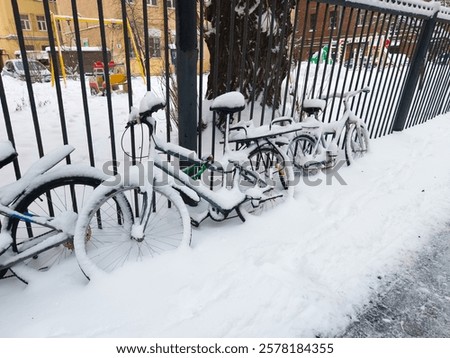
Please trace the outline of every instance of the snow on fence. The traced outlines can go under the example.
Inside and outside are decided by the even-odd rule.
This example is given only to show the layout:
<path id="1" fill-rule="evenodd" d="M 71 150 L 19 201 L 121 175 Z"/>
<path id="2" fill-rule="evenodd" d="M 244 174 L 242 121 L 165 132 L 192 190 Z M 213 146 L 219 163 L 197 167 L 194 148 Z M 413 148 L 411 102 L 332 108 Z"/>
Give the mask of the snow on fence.
<path id="1" fill-rule="evenodd" d="M 166 97 L 166 124 L 157 128 L 170 141 L 183 141 L 185 136 L 197 136 L 197 148 L 199 155 L 220 153 L 221 133 L 213 123 L 220 120 L 210 113 L 208 105 L 213 98 L 226 91 L 237 90 L 243 93 L 247 102 L 247 110 L 239 119 L 253 119 L 256 124 L 266 123 L 276 116 L 289 115 L 301 121 L 303 100 L 370 86 L 370 94 L 353 100 L 354 109 L 366 122 L 373 139 L 423 122 L 450 110 L 450 10 L 433 1 L 405 0 L 290 0 L 286 1 L 232 0 L 186 0 L 196 2 L 197 21 L 175 21 L 177 15 L 183 18 L 183 12 L 164 1 L 155 6 L 143 7 L 145 1 L 121 1 L 100 0 L 90 9 L 83 9 L 83 15 L 96 21 L 90 29 L 80 27 L 76 0 L 54 9 L 52 3 L 42 2 L 48 33 L 49 58 L 54 62 L 53 74 L 58 80 L 63 71 L 58 65 L 58 48 L 69 46 L 76 49 L 80 78 L 85 78 L 82 51 L 83 46 L 98 46 L 101 50 L 98 61 L 108 62 L 110 53 L 115 63 L 125 63 L 128 93 L 121 93 L 112 88 L 108 66 L 104 67 L 105 97 L 90 96 L 89 81 L 57 81 L 54 89 L 48 91 L 50 84 L 32 84 L 27 61 L 27 51 L 34 43 L 22 26 L 19 0 L 12 0 L 11 17 L 15 26 L 9 33 L 17 33 L 17 45 L 23 60 L 26 80 L 19 98 L 13 98 L 20 86 L 12 86 L 9 78 L 0 80 L 0 92 L 4 120 L 1 127 L 2 135 L 14 142 L 18 152 L 34 149 L 39 157 L 53 145 L 46 131 L 59 131 L 63 142 L 86 148 L 84 159 L 97 166 L 110 159 L 115 172 L 120 151 L 118 136 L 128 112 L 148 89 Z M 189 43 L 191 53 L 187 56 L 177 56 L 194 37 L 186 38 L 187 33 L 196 35 L 198 53 L 197 74 L 191 70 L 190 80 L 177 83 L 175 74 L 183 64 L 183 58 L 196 57 L 197 50 Z M 191 118 L 172 124 L 169 118 L 175 116 L 179 98 L 198 104 L 190 113 Z M 339 100 L 330 101 L 323 116 L 324 121 L 334 121 L 342 114 L 343 106 Z M 51 11 L 57 11 L 68 19 L 57 33 L 53 33 Z M 25 110 L 29 112 L 26 121 L 34 136 L 23 140 L 22 117 Z M 127 26 L 105 24 L 104 10 Z M 136 155 L 137 149 L 130 138 L 130 152 Z M 73 123 L 84 130 L 74 133 Z M 20 167 L 16 161 L 16 176 L 20 176 Z M 192 81 L 197 84 L 197 94 L 192 89 Z M 153 75 L 155 68 L 160 69 L 161 74 Z M 133 78 L 143 71 L 144 78 Z M 179 137 L 176 126 L 181 125 Z"/>

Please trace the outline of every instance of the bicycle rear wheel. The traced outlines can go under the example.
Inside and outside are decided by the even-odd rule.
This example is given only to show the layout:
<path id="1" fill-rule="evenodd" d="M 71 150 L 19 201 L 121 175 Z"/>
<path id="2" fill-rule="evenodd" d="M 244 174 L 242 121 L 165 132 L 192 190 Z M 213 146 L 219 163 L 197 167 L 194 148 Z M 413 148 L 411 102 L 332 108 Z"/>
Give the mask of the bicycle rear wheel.
<path id="1" fill-rule="evenodd" d="M 369 136 L 366 128 L 360 124 L 356 123 L 349 126 L 346 134 L 345 149 L 345 153 L 347 165 L 351 165 L 354 161 L 362 157 L 366 154 L 369 149 Z"/>
<path id="2" fill-rule="evenodd" d="M 148 193 L 135 186 L 126 186 L 118 185 L 113 187 L 101 186 L 94 195 L 93 199 L 85 208 L 78 221 L 74 241 L 77 259 L 82 270 L 88 279 L 100 272 L 111 272 L 129 262 L 138 262 L 148 257 L 152 257 L 181 246 L 190 244 L 191 235 L 190 218 L 186 207 L 178 193 L 172 188 L 155 185 L 152 192 Z M 150 207 L 149 218 L 140 218 L 146 207 Z M 118 211 L 117 202 L 122 203 L 125 199 L 126 205 L 121 204 Z"/>
<path id="3" fill-rule="evenodd" d="M 264 192 L 261 202 L 250 200 L 241 205 L 240 210 L 251 214 L 258 215 L 266 210 L 274 207 L 285 201 L 288 196 L 292 193 L 293 176 L 293 172 L 291 167 L 281 152 L 276 147 L 270 146 L 263 146 L 252 150 L 248 156 L 248 162 L 246 167 L 260 178 L 261 182 L 245 175 L 245 173 L 241 173 L 241 178 L 239 184 L 241 191 L 246 192 L 250 188 L 254 192 L 254 188 L 258 187 L 260 191 Z"/>
<path id="4" fill-rule="evenodd" d="M 14 205 L 14 209 L 19 212 L 31 216 L 67 220 L 67 225 L 73 225 L 73 232 L 77 216 L 73 213 L 78 213 L 94 190 L 102 181 L 99 177 L 86 175 L 73 175 L 75 176 L 54 178 L 32 189 Z M 10 217 L 6 223 L 6 228 L 11 234 L 13 240 L 12 249 L 17 253 L 21 253 L 31 246 L 41 241 L 50 239 L 54 235 L 60 234 L 60 231 L 29 222 L 22 221 L 14 217 Z M 67 242 L 58 246 L 47 248 L 23 262 L 28 266 L 40 270 L 46 270 L 64 260 L 73 253 L 73 242 L 70 234 L 71 228 L 63 228 L 68 230 Z"/>

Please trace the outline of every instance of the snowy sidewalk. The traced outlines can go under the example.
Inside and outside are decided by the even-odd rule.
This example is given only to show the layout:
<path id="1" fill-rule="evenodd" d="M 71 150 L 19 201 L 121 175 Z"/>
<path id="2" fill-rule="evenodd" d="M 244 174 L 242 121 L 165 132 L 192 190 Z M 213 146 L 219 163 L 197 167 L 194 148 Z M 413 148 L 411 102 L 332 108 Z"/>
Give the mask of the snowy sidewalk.
<path id="1" fill-rule="evenodd" d="M 192 248 L 172 252 L 126 267 L 101 279 L 87 282 L 73 257 L 47 272 L 35 272 L 27 287 L 17 280 L 2 280 L 0 288 L 0 337 L 333 337 L 342 334 L 371 301 L 388 306 L 387 301 L 376 300 L 378 292 L 383 297 L 398 287 L 409 286 L 411 281 L 436 283 L 436 287 L 448 290 L 449 274 L 439 273 L 439 267 L 428 269 L 426 255 L 420 261 L 425 270 L 419 276 L 395 274 L 413 266 L 419 255 L 436 244 L 437 235 L 447 231 L 450 218 L 450 168 L 449 153 L 450 114 L 410 129 L 371 141 L 371 152 L 352 166 L 340 168 L 339 173 L 346 186 L 335 180 L 327 184 L 327 177 L 320 172 L 315 178 L 315 183 L 300 181 L 296 187 L 295 197 L 259 217 L 252 217 L 244 223 L 232 219 L 219 224 L 209 220 L 193 231 Z M 415 286 L 420 289 L 400 297 L 398 309 L 411 297 L 411 311 L 408 317 L 390 311 L 396 303 L 389 304 L 388 313 L 381 316 L 380 323 L 411 336 L 439 335 L 424 323 L 427 316 L 434 328 L 433 315 L 443 316 L 446 293 L 439 293 L 442 301 L 437 300 L 433 286 Z M 72 162 L 89 160 L 81 139 L 85 136 L 78 109 L 67 110 L 71 136 L 77 149 Z M 96 111 L 96 146 L 108 159 L 109 135 L 103 130 L 105 103 L 99 96 L 90 99 Z M 48 119 L 42 127 L 46 143 L 60 144 L 52 106 L 45 106 L 40 109 Z M 34 153 L 32 132 L 24 132 L 20 139 L 23 148 L 31 149 L 32 156 L 20 151 L 22 165 L 32 164 Z M 118 128 L 122 128 L 127 109 L 126 97 L 117 96 Z M 28 112 L 16 112 L 15 121 L 17 126 L 25 127 L 29 121 Z M 78 83 L 73 83 L 73 96 L 79 92 Z M 444 255 L 444 246 L 435 253 Z M 71 99 L 69 106 L 75 106 L 77 102 Z"/>
<path id="2" fill-rule="evenodd" d="M 342 336 L 346 337 L 399 338 L 431 337 L 446 338 L 450 337 L 450 228 L 449 231 L 434 238 L 429 246 L 424 249 L 413 264 L 406 267 L 404 272 L 400 272 L 394 276 L 388 276 L 381 279 L 385 282 L 382 292 L 375 294 L 373 300 L 363 311 L 356 322 L 350 325 Z"/>

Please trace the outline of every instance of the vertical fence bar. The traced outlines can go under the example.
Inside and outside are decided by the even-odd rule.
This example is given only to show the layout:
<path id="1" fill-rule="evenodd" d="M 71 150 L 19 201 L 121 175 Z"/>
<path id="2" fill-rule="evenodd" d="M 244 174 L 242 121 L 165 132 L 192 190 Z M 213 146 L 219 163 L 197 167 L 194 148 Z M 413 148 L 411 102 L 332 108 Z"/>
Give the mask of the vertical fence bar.
<path id="1" fill-rule="evenodd" d="M 213 99 L 218 95 L 218 75 L 219 71 L 218 67 L 219 59 L 220 35 L 220 21 L 219 21 L 221 14 L 221 0 L 215 0 L 216 10 L 216 22 L 211 25 L 215 26 L 215 30 L 214 34 L 215 38 L 214 42 L 215 46 L 214 50 L 213 79 Z M 215 154 L 216 129 L 217 117 L 216 112 L 213 112 L 212 138 L 211 145 L 211 153 L 214 158 Z M 212 190 L 214 178 L 211 175 L 210 186 Z"/>
<path id="2" fill-rule="evenodd" d="M 262 23 L 262 16 L 263 4 L 259 2 L 258 19 L 256 45 L 255 55 L 255 59 L 253 75 L 252 81 L 255 85 L 257 78 L 257 71 L 259 64 L 259 58 L 261 38 L 260 33 L 261 35 Z M 257 99 L 255 96 L 256 86 L 252 86 L 252 89 L 250 97 L 251 104 L 250 109 L 250 118 L 253 118 L 254 110 L 255 103 Z M 219 2 L 220 4 L 220 0 L 216 0 Z"/>
<path id="3" fill-rule="evenodd" d="M 235 7 L 235 1 L 237 0 L 231 0 L 230 3 L 230 16 L 229 29 L 230 33 L 229 35 L 228 54 L 227 73 L 226 80 L 226 92 L 229 92 L 231 87 L 231 79 L 233 66 L 233 62 L 234 58 L 233 53 L 235 33 L 235 22 L 236 12 L 234 11 Z"/>
<path id="4" fill-rule="evenodd" d="M 46 0 L 43 3 L 44 8 L 44 12 L 47 26 L 49 45 L 50 45 L 51 63 L 53 70 L 55 81 L 55 86 L 56 90 L 60 121 L 63 141 L 63 144 L 69 144 L 67 129 L 65 114 L 62 96 L 61 86 L 59 78 L 59 65 L 55 47 L 54 35 L 53 30 L 50 11 L 49 4 Z M 69 154 L 66 158 L 67 165 L 71 163 L 70 156 Z"/>
<path id="5" fill-rule="evenodd" d="M 440 107 L 439 102 L 443 96 L 446 88 L 443 84 L 444 79 L 448 79 L 448 70 L 449 66 L 443 66 L 440 60 L 439 53 L 444 53 L 445 49 L 445 45 L 443 40 L 447 36 L 442 23 L 439 27 L 441 37 L 438 46 L 434 46 L 435 50 L 433 54 L 428 57 L 429 64 L 432 64 L 433 69 L 430 76 L 427 76 L 428 84 L 427 88 L 424 90 L 428 93 L 427 99 L 432 99 L 425 101 L 429 104 L 423 110 L 424 117 L 419 121 L 421 123 L 438 115 Z"/>
<path id="6" fill-rule="evenodd" d="M 148 9 L 147 0 L 142 0 L 143 13 L 144 39 L 144 53 L 145 59 L 144 57 L 144 62 L 146 81 L 146 85 L 147 91 L 151 91 L 151 84 L 150 61 L 149 42 L 148 27 L 149 29 L 148 22 Z M 125 33 L 124 31 L 124 38 L 127 38 Z M 129 56 L 126 56 L 128 60 L 129 62 Z M 128 64 L 127 67 L 128 69 Z"/>
<path id="7" fill-rule="evenodd" d="M 327 21 L 326 22 L 329 12 L 329 5 L 330 7 L 329 3 L 325 4 L 325 9 L 324 14 L 325 12 L 324 20 L 322 26 L 319 43 L 318 47 L 317 58 L 317 62 L 314 74 L 313 82 L 311 92 L 311 96 L 312 98 L 316 97 L 315 91 L 316 89 L 316 83 L 318 78 L 319 72 L 322 53 L 323 48 L 323 44 L 325 33 L 325 32 Z M 321 76 L 324 77 L 324 74 Z M 314 39 L 312 39 L 313 43 Z"/>
<path id="8" fill-rule="evenodd" d="M 408 115 L 408 118 L 405 125 L 407 129 L 412 122 L 415 126 L 420 121 L 420 117 L 425 115 L 427 113 L 430 106 L 434 101 L 434 99 L 428 100 L 430 88 L 433 88 L 433 82 L 436 82 L 434 78 L 436 73 L 436 66 L 432 60 L 436 55 L 437 51 L 439 50 L 438 46 L 431 46 L 423 71 L 421 75 L 421 79 L 415 92 L 412 105 Z M 440 34 L 442 29 L 441 27 L 437 26 L 434 31 Z M 409 119 L 413 119 L 412 121 Z"/>
<path id="9" fill-rule="evenodd" d="M 77 0 L 71 0 L 72 9 L 72 13 L 74 24 L 75 38 L 77 51 L 77 55 L 79 67 L 80 83 L 83 106 L 85 122 L 87 143 L 88 148 L 89 160 L 91 166 L 95 166 L 95 160 L 91 127 L 89 111 L 87 96 L 87 91 L 85 79 L 84 62 L 82 50 L 81 41 L 79 21 L 78 15 Z"/>
<path id="10" fill-rule="evenodd" d="M 371 10 L 371 13 L 369 21 L 369 25 L 367 31 L 367 39 L 366 43 L 367 43 L 369 47 L 368 56 L 367 54 L 368 59 L 372 62 L 372 66 L 375 67 L 375 64 L 372 58 L 373 46 L 375 40 L 374 36 L 371 36 L 372 25 L 374 21 L 375 12 Z M 364 110 L 364 105 L 360 106 L 363 100 L 361 95 L 357 100 L 357 109 L 361 108 L 361 117 Z M 365 85 L 368 71 L 366 71 L 363 76 L 362 83 Z M 373 71 L 370 71 L 369 77 L 367 82 L 370 84 L 370 80 L 372 76 Z M 378 25 L 378 20 L 375 25 L 374 32 L 376 32 L 376 29 Z M 369 39 L 372 38 L 371 40 Z"/>
<path id="11" fill-rule="evenodd" d="M 43 157 L 44 153 L 42 138 L 41 133 L 37 112 L 35 99 L 33 90 L 28 61 L 26 50 L 24 37 L 21 25 L 20 14 L 17 0 L 11 0 L 13 10 L 15 25 L 17 33 L 21 56 L 23 66 L 25 74 L 27 89 L 29 97 L 30 103 L 31 112 L 35 133 L 39 157 Z"/>
<path id="12" fill-rule="evenodd" d="M 423 30 L 419 39 L 419 43 L 413 57 L 413 62 L 406 81 L 405 87 L 402 93 L 401 98 L 396 116 L 393 127 L 393 131 L 402 131 L 405 127 L 408 114 L 414 94 L 422 68 L 424 64 L 427 52 L 436 24 L 437 12 L 432 18 L 424 20 Z"/>
<path id="13" fill-rule="evenodd" d="M 197 59 L 197 31 L 196 22 L 197 16 L 195 0 L 176 1 L 177 49 L 177 75 L 179 95 L 178 97 L 179 121 L 179 144 L 184 147 L 193 150 L 197 149 L 196 139 L 197 97 L 196 69 Z"/>
<path id="14" fill-rule="evenodd" d="M 127 82 L 128 92 L 127 90 L 128 98 L 128 103 L 130 109 L 133 106 L 132 85 L 131 79 L 130 58 L 129 53 L 130 55 L 130 44 L 128 40 L 129 36 L 133 36 L 133 34 L 129 34 L 128 29 L 128 19 L 125 0 L 121 0 L 121 7 L 122 25 L 122 29 L 124 41 L 124 47 L 126 55 L 125 58 L 125 64 L 126 70 Z M 146 5 L 143 10 L 146 15 Z M 145 24 L 146 17 L 144 15 L 144 22 Z M 144 35 L 147 42 L 147 36 Z M 146 28 L 144 24 L 144 26 L 144 32 Z M 147 48 L 147 43 L 146 46 Z M 140 54 L 135 54 L 138 55 Z"/>
<path id="15" fill-rule="evenodd" d="M 275 80 L 275 86 L 280 86 L 280 91 L 279 95 L 275 95 L 274 102 L 272 109 L 272 114 L 271 121 L 275 118 L 276 109 L 277 110 L 281 104 L 281 87 L 282 81 L 280 80 L 281 72 L 280 66 L 281 66 L 282 55 L 285 50 L 285 39 L 287 42 L 286 35 L 286 29 L 290 21 L 290 12 L 287 11 L 291 5 L 291 0 L 285 1 L 285 5 L 283 14 L 282 18 L 282 26 L 280 35 L 281 39 L 281 43 L 277 45 L 279 49 L 279 53 L 277 54 L 277 58 L 275 68 L 276 73 Z M 287 69 L 289 74 L 290 68 L 290 62 Z"/>
<path id="16" fill-rule="evenodd" d="M 311 58 L 314 53 L 313 51 L 314 49 L 314 43 L 316 32 L 316 25 L 312 30 L 309 47 L 309 52 L 307 57 L 307 61 L 304 87 L 302 97 L 302 103 L 306 97 L 308 89 L 309 75 L 310 70 L 311 66 Z M 318 18 L 318 14 L 320 13 L 321 4 L 320 3 L 316 3 L 316 18 Z M 307 1 L 310 2 L 310 0 Z M 325 16 L 326 18 L 326 13 Z M 320 48 L 319 51 L 320 53 Z"/>
<path id="17" fill-rule="evenodd" d="M 388 79 L 391 78 L 393 67 L 391 62 L 387 61 L 391 61 L 388 57 L 386 52 L 386 57 L 384 57 L 384 52 L 381 59 L 383 67 L 383 72 L 382 77 L 383 81 L 380 82 L 378 89 L 379 96 L 376 98 L 379 98 L 379 103 L 376 107 L 373 117 L 379 119 L 375 133 L 375 137 L 378 137 L 382 129 L 386 124 L 388 117 L 384 116 L 378 116 L 379 114 L 384 112 L 389 92 L 386 87 L 388 84 Z M 387 34 L 385 41 L 387 41 L 389 37 L 389 30 L 392 25 L 394 25 L 394 29 L 399 20 L 399 17 L 397 14 L 394 18 L 393 22 L 389 21 L 389 25 L 386 32 Z M 392 42 L 396 42 L 398 39 L 398 35 L 394 38 L 396 39 L 392 38 Z M 385 77 L 383 77 L 384 71 L 387 66 L 387 69 Z M 386 43 L 383 44 L 383 51 L 385 51 Z M 397 58 L 398 61 L 398 55 Z"/>
<path id="18" fill-rule="evenodd" d="M 104 69 L 106 88 L 105 90 L 106 94 L 108 113 L 110 135 L 111 153 L 112 157 L 113 175 L 117 174 L 117 159 L 115 137 L 114 122 L 112 105 L 111 92 L 111 86 L 109 76 L 109 70 L 107 48 L 106 36 L 103 7 L 103 0 L 97 0 L 98 14 L 99 19 L 101 40 L 102 48 L 102 54 Z M 123 26 L 127 26 L 124 23 Z"/>
<path id="19" fill-rule="evenodd" d="M 392 117 L 392 102 L 394 99 L 395 87 L 399 87 L 404 84 L 401 80 L 400 61 L 401 55 L 399 51 L 395 58 L 394 63 L 392 63 L 392 57 L 389 65 L 392 70 L 392 75 L 389 80 L 387 78 L 386 83 L 387 87 L 386 94 L 380 114 L 380 118 L 384 118 L 384 124 L 383 122 L 378 135 L 383 137 L 391 125 Z M 401 35 L 402 25 L 406 18 L 402 15 L 400 18 L 400 28 L 397 32 L 396 36 L 392 37 L 395 44 L 399 43 L 404 36 Z"/>
<path id="20" fill-rule="evenodd" d="M 298 89 L 300 81 L 301 71 L 302 67 L 302 63 L 303 51 L 305 46 L 305 42 L 307 25 L 307 20 L 304 21 L 303 27 L 303 31 L 302 33 L 300 49 L 298 57 L 298 63 L 296 76 L 293 94 L 292 95 L 293 99 L 293 103 L 291 111 L 291 117 L 294 117 L 294 113 L 297 105 Z M 309 14 L 309 10 L 310 0 L 307 0 L 306 5 L 305 16 L 305 20 L 308 14 Z M 302 97 L 303 99 L 303 95 L 302 93 Z M 299 9 L 296 10 L 299 11 Z"/>
<path id="21" fill-rule="evenodd" d="M 267 51 L 266 56 L 265 71 L 265 84 L 263 94 L 263 98 L 261 114 L 260 125 L 264 124 L 264 118 L 265 110 L 267 103 L 268 92 L 269 82 L 269 77 L 268 73 L 272 63 L 272 52 L 273 40 L 275 28 L 274 29 L 275 23 L 275 12 L 277 4 L 276 5 L 276 0 L 272 0 L 271 5 L 271 9 L 272 17 L 270 23 L 270 30 Z"/>
<path id="22" fill-rule="evenodd" d="M 372 83 L 372 77 L 373 79 L 374 86 L 372 89 L 372 94 L 370 97 L 366 107 L 366 98 L 364 99 L 364 103 L 363 105 L 366 109 L 366 117 L 368 121 L 368 126 L 371 138 L 373 138 L 374 133 L 377 123 L 376 119 L 373 115 L 379 99 L 379 93 L 381 82 L 378 78 L 383 78 L 384 71 L 384 67 L 380 69 L 381 66 L 384 65 L 383 61 L 379 59 L 377 65 L 378 72 L 377 70 L 374 79 L 373 76 L 373 71 L 369 79 L 369 83 Z M 381 44 L 383 46 L 381 41 L 384 36 L 383 35 L 389 28 L 390 23 L 392 18 L 392 14 L 387 14 L 379 13 L 379 17 L 377 21 L 380 22 L 379 18 L 382 18 L 379 32 L 378 37 L 374 42 L 377 49 L 380 49 Z M 389 16 L 388 20 L 385 19 Z M 374 39 L 376 37 L 374 34 Z M 374 54 L 377 56 L 377 53 Z"/>
<path id="23" fill-rule="evenodd" d="M 14 148 L 16 147 L 15 142 L 14 134 L 12 126 L 11 119 L 7 103 L 5 90 L 2 77 L 0 74 L 0 102 L 1 102 L 4 119 L 8 140 L 11 142 Z M 17 157 L 13 160 L 14 171 L 17 180 L 21 177 L 20 166 Z"/>
<path id="24" fill-rule="evenodd" d="M 300 0 L 297 0 L 295 8 L 294 18 L 294 22 L 291 41 L 290 45 L 289 64 L 288 72 L 286 78 L 285 83 L 286 83 L 285 87 L 285 91 L 283 99 L 283 106 L 281 116 L 285 116 L 286 112 L 286 108 L 288 95 L 290 89 L 291 73 L 293 62 L 294 53 L 297 34 L 297 29 L 299 13 L 299 8 Z M 295 100 L 293 106 L 295 108 Z M 248 2 L 247 5 L 248 8 Z"/>
<path id="25" fill-rule="evenodd" d="M 392 129 L 394 122 L 395 115 L 399 104 L 401 91 L 402 91 L 405 84 L 406 78 L 405 74 L 408 73 L 411 65 L 411 61 L 409 61 L 403 65 L 401 71 L 401 77 L 403 80 L 403 86 L 396 86 L 396 90 L 395 90 L 391 99 L 391 122 L 389 127 L 386 132 L 390 134 L 392 133 Z M 417 33 L 422 25 L 422 21 L 418 18 L 414 18 L 408 25 L 408 36 L 414 35 L 414 40 L 416 41 L 409 40 L 406 48 L 405 53 L 409 55 L 414 52 L 414 49 L 417 45 Z M 394 103 L 394 98 L 395 100 L 395 106 Z"/>
<path id="26" fill-rule="evenodd" d="M 166 1 L 163 2 L 164 30 L 164 49 L 165 81 L 165 91 L 166 105 L 165 109 L 166 113 L 166 138 L 167 142 L 171 142 L 171 111 L 170 88 L 170 76 L 169 51 L 169 38 L 168 15 L 168 5 Z M 169 162 L 170 156 L 168 153 L 167 158 Z M 148 37 L 148 34 L 145 35 Z"/>
<path id="27" fill-rule="evenodd" d="M 325 97 L 327 98 L 330 97 L 333 81 L 335 71 L 337 66 L 338 75 L 337 73 L 335 92 L 336 90 L 339 79 L 339 75 L 341 72 L 342 67 L 344 62 L 341 58 L 339 64 L 335 62 L 332 67 L 330 75 L 330 80 L 328 86 L 327 92 Z M 342 34 L 342 31 L 344 27 L 344 20 L 348 8 L 344 7 L 343 6 L 342 15 L 340 19 L 338 29 L 336 36 L 338 47 L 340 42 Z M 332 115 L 332 111 L 327 111 L 327 107 L 326 107 L 323 114 L 323 121 L 325 121 L 326 116 L 328 113 L 328 122 L 330 122 Z M 346 43 L 348 32 L 348 27 L 347 29 L 347 34 L 344 38 Z M 350 13 L 349 17 L 351 17 L 352 11 L 350 7 Z M 334 104 L 333 102 L 332 108 Z"/>
<path id="28" fill-rule="evenodd" d="M 334 88 L 334 93 L 337 93 L 338 91 L 340 76 L 344 62 L 341 62 L 338 69 L 337 77 L 336 82 Z M 328 111 L 328 106 L 324 112 L 324 121 L 325 119 L 325 113 L 329 113 L 329 115 L 328 122 L 331 122 L 333 120 L 332 116 L 334 112 L 335 102 L 333 99 L 329 112 Z M 346 41 L 349 36 L 350 30 L 350 26 L 351 22 L 349 21 L 347 24 L 344 37 Z M 342 91 L 344 91 L 344 89 L 348 73 L 348 67 L 345 72 Z M 354 8 L 350 8 L 350 12 L 349 17 L 351 19 L 354 12 Z M 343 100 L 339 100 L 338 108 L 337 113 L 339 113 L 342 101 Z M 341 20 L 343 25 L 343 17 Z"/>
<path id="29" fill-rule="evenodd" d="M 199 0 L 199 56 L 200 61 L 199 66 L 199 70 L 198 99 L 198 121 L 197 125 L 198 139 L 198 153 L 199 157 L 202 157 L 203 142 L 202 144 L 203 137 L 202 132 L 203 134 L 203 87 L 204 57 L 204 0 Z"/>

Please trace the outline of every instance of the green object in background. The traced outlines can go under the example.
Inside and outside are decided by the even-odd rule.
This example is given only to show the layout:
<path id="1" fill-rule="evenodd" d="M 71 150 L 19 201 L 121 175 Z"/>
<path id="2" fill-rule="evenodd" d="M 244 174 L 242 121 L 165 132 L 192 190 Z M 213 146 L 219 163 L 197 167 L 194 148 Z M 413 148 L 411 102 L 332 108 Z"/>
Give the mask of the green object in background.
<path id="1" fill-rule="evenodd" d="M 319 59 L 319 52 L 314 53 L 310 60 L 310 63 L 316 64 L 321 63 L 325 63 L 332 64 L 333 62 L 331 58 L 329 58 L 329 49 L 328 45 L 326 45 L 321 49 L 320 54 L 320 62 Z"/>

